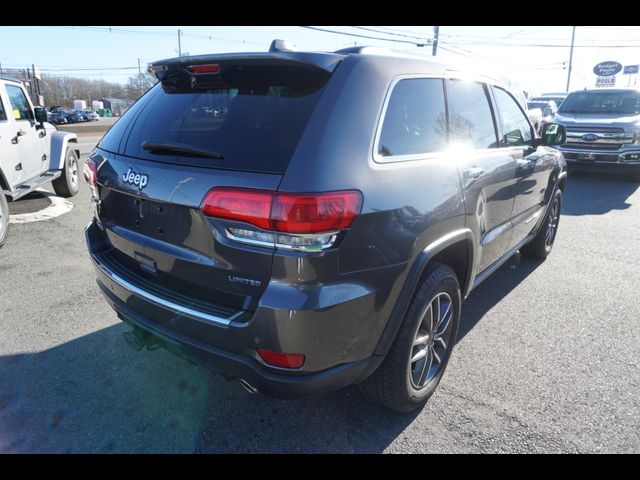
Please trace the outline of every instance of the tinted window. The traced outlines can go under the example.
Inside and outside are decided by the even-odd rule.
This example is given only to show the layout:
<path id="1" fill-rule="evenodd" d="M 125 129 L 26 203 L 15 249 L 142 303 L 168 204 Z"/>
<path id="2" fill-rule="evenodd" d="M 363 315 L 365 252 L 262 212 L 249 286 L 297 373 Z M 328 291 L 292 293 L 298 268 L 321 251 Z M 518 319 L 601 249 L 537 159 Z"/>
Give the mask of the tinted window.
<path id="1" fill-rule="evenodd" d="M 458 80 L 448 80 L 447 95 L 449 110 L 449 134 L 451 143 L 463 145 L 478 149 L 493 148 L 497 147 L 497 137 L 492 114 L 486 90 L 483 84 Z"/>
<path id="2" fill-rule="evenodd" d="M 3 121 L 7 119 L 5 111 L 3 105 L 1 98 L 0 101 L 0 121 Z"/>
<path id="3" fill-rule="evenodd" d="M 617 91 L 609 92 L 605 91 L 591 92 L 586 91 L 571 93 L 562 104 L 559 113 L 603 113 L 636 114 L 640 113 L 640 92 L 631 90 L 632 91 Z"/>
<path id="4" fill-rule="evenodd" d="M 406 79 L 400 81 L 395 85 L 388 103 L 382 128 L 378 148 L 378 154 L 385 157 L 403 155 L 422 154 L 444 150 L 446 146 L 445 110 L 444 93 L 442 79 Z"/>
<path id="5" fill-rule="evenodd" d="M 7 85 L 6 87 L 14 118 L 17 120 L 29 120 L 34 118 L 33 112 L 32 112 L 24 93 L 21 88 L 11 85 Z"/>
<path id="6" fill-rule="evenodd" d="M 169 75 L 141 100 L 142 104 L 126 144 L 125 154 L 156 161 L 211 166 L 218 168 L 277 173 L 283 173 L 287 166 L 318 102 L 329 75 L 326 71 L 311 67 L 297 65 L 233 64 L 221 64 L 221 74 L 193 77 L 183 72 Z M 157 143 L 173 142 L 221 154 L 224 159 L 214 159 L 170 153 L 151 152 L 141 148 L 144 142 Z"/>
<path id="7" fill-rule="evenodd" d="M 532 145 L 532 129 L 526 116 L 512 96 L 504 90 L 500 88 L 494 88 L 495 97 L 504 136 L 501 143 L 504 146 L 511 146 Z"/>

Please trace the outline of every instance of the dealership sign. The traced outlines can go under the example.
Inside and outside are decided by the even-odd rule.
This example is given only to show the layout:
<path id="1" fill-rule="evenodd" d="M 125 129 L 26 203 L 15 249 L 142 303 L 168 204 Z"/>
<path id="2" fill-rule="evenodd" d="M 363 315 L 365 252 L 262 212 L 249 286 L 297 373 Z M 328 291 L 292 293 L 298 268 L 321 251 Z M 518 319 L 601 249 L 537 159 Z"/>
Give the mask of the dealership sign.
<path id="1" fill-rule="evenodd" d="M 624 67 L 624 74 L 638 74 L 640 65 L 628 65 Z"/>
<path id="2" fill-rule="evenodd" d="M 607 62 L 602 62 L 594 66 L 593 70 L 594 74 L 600 77 L 606 77 L 615 75 L 621 71 L 623 67 L 620 63 L 612 61 L 605 61 Z"/>
<path id="3" fill-rule="evenodd" d="M 615 83 L 616 77 L 614 76 L 599 76 L 596 81 L 596 85 L 594 85 L 598 88 L 609 87 L 615 87 Z"/>

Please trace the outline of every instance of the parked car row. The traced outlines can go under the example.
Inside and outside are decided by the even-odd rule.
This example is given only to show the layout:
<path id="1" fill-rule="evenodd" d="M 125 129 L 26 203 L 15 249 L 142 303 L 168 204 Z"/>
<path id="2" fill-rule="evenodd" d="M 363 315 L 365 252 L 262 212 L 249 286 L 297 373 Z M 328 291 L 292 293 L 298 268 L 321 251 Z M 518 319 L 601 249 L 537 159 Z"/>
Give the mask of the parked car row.
<path id="1" fill-rule="evenodd" d="M 90 121 L 98 121 L 100 117 L 97 112 L 89 109 L 81 110 L 74 110 L 72 109 L 68 110 L 58 107 L 53 107 L 48 113 L 48 121 L 53 124 L 57 125 L 73 123 L 78 123 Z"/>

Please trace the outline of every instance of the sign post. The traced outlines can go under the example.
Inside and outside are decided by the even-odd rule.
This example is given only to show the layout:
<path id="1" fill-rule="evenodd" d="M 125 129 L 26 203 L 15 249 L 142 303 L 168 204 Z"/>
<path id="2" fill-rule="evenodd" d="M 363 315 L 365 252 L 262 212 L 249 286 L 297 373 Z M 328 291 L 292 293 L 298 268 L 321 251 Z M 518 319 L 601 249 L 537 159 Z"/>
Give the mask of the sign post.
<path id="1" fill-rule="evenodd" d="M 628 80 L 628 85 L 626 86 L 631 86 L 631 75 L 637 75 L 640 69 L 640 65 L 628 65 L 624 67 L 623 74 L 625 75 L 629 75 Z"/>

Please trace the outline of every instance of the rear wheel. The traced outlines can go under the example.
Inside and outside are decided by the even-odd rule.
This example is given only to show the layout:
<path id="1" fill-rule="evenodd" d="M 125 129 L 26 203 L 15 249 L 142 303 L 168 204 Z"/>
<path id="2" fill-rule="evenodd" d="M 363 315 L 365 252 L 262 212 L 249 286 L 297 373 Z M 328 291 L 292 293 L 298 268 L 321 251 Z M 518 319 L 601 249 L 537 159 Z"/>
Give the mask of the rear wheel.
<path id="1" fill-rule="evenodd" d="M 9 223 L 9 214 L 8 203 L 4 194 L 0 191 L 0 247 L 2 247 L 6 241 L 8 235 Z"/>
<path id="2" fill-rule="evenodd" d="M 61 176 L 52 182 L 53 187 L 56 194 L 62 197 L 70 197 L 76 195 L 79 190 L 79 176 L 78 157 L 75 150 L 71 147 L 68 147 L 66 152 L 63 172 Z"/>
<path id="3" fill-rule="evenodd" d="M 460 318 L 461 293 L 455 272 L 446 265 L 435 263 L 429 266 L 424 279 L 418 288 L 392 346 L 381 366 L 360 385 L 361 391 L 370 399 L 398 412 L 406 413 L 423 406 L 436 389 L 445 370 L 456 339 Z"/>
<path id="4" fill-rule="evenodd" d="M 545 259 L 551 252 L 556 236 L 560 217 L 562 202 L 562 191 L 558 188 L 553 197 L 540 230 L 531 242 L 521 248 L 520 251 L 523 256 L 536 259 Z"/>

